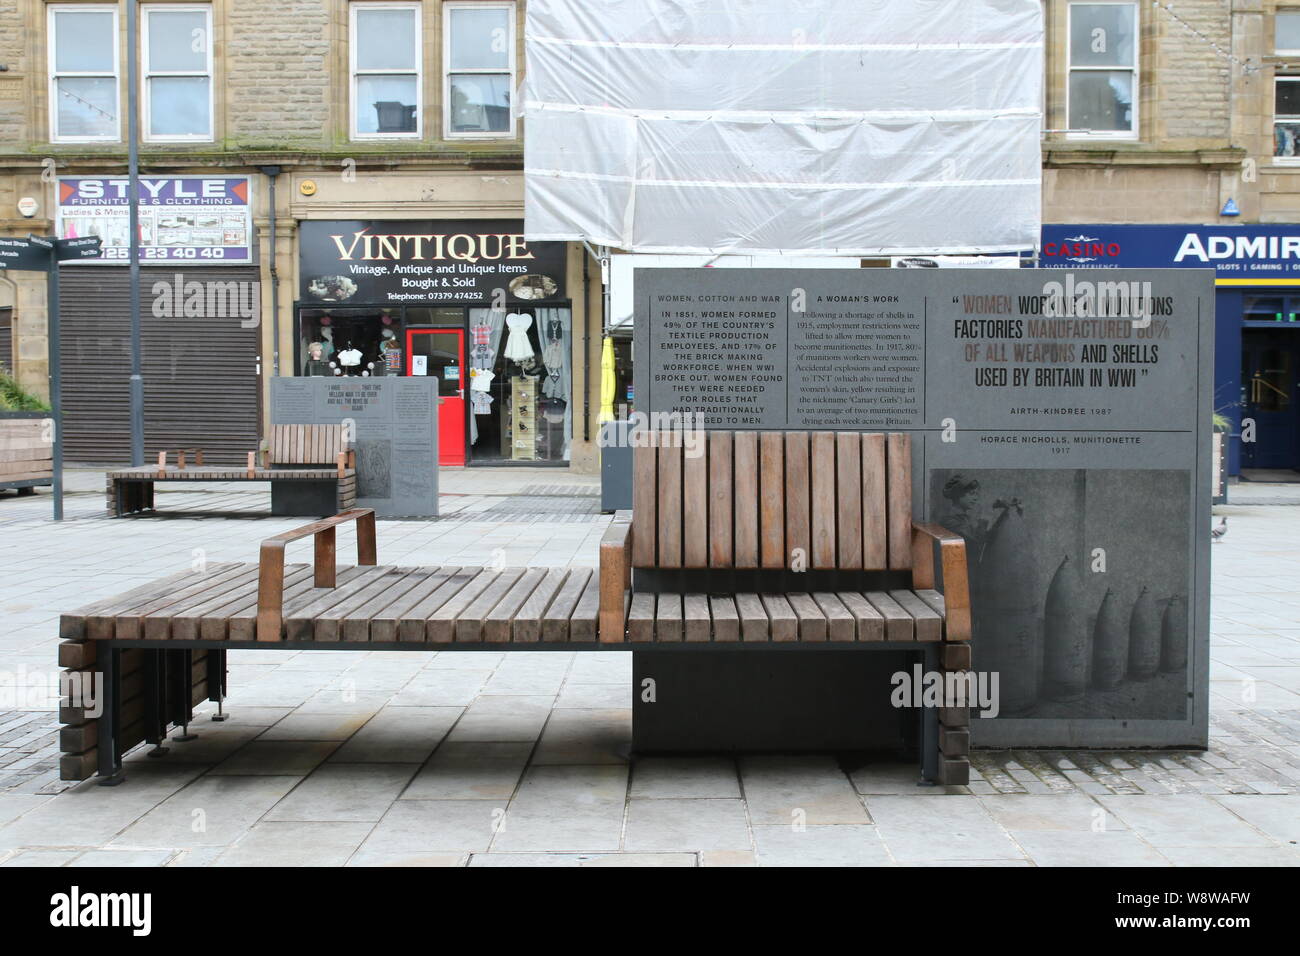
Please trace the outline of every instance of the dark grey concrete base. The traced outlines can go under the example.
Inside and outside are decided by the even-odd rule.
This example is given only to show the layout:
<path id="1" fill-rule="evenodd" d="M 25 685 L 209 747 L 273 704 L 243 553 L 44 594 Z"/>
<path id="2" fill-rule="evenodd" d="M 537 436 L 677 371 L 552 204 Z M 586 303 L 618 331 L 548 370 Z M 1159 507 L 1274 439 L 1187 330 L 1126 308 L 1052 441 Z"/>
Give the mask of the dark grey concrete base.
<path id="1" fill-rule="evenodd" d="M 337 512 L 338 492 L 337 481 L 331 480 L 320 481 L 295 479 L 291 480 L 271 480 L 272 500 L 272 513 L 277 516 L 318 517 L 330 516 Z"/>
<path id="2" fill-rule="evenodd" d="M 808 651 L 775 649 L 756 653 L 714 652 L 634 651 L 633 747 L 636 753 L 901 751 L 916 756 L 919 730 L 919 711 L 890 706 L 891 675 L 922 659 L 920 654 L 907 651 Z M 643 702 L 647 678 L 654 681 L 655 703 Z"/>

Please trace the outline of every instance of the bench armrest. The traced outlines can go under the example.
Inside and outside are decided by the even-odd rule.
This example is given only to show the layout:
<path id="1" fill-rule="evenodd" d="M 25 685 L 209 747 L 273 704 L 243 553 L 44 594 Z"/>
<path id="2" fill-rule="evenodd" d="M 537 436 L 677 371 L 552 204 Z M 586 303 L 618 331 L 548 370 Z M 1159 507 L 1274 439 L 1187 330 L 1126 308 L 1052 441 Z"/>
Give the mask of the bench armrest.
<path id="1" fill-rule="evenodd" d="M 625 638 L 626 595 L 630 587 L 632 527 L 630 522 L 616 520 L 609 527 L 602 538 L 599 550 L 599 640 L 604 643 L 622 643 Z"/>
<path id="2" fill-rule="evenodd" d="M 357 524 L 357 564 L 373 566 L 377 564 L 375 517 L 374 509 L 359 507 L 263 540 L 260 548 L 256 640 L 261 641 L 280 641 L 283 620 L 284 554 L 288 542 L 314 535 L 314 586 L 318 588 L 333 588 L 336 584 L 336 525 L 355 520 Z"/>
<path id="3" fill-rule="evenodd" d="M 962 537 L 936 524 L 928 523 L 914 523 L 912 535 L 912 563 L 913 585 L 915 589 L 935 589 L 934 545 L 939 545 L 943 582 L 943 591 L 946 614 L 945 637 L 947 641 L 969 641 L 971 636 L 971 612 L 966 543 Z"/>

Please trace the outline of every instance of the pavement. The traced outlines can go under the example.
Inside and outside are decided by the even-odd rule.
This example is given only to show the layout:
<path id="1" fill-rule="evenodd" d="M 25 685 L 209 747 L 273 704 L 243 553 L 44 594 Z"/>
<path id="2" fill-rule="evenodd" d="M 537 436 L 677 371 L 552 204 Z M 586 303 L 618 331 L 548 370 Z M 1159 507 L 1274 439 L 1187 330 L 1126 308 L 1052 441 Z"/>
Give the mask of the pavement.
<path id="1" fill-rule="evenodd" d="M 631 656 L 624 653 L 436 653 L 251 650 L 230 652 L 230 721 L 213 723 L 204 704 L 193 726 L 199 736 L 152 760 L 140 748 L 125 758 L 127 782 L 115 788 L 58 782 L 55 702 L 12 698 L 0 706 L 0 866 L 414 865 L 477 866 L 746 866 L 750 865 L 1013 866 L 1296 866 L 1300 855 L 1300 484 L 1235 484 L 1225 507 L 1229 533 L 1212 546 L 1211 746 L 1208 751 L 977 751 L 969 787 L 918 787 L 915 764 L 861 763 L 832 756 L 631 758 Z M 158 516 L 114 521 L 104 517 L 102 472 L 68 471 L 65 522 L 49 521 L 50 497 L 0 496 L 0 612 L 0 689 L 54 668 L 59 613 L 202 561 L 252 560 L 260 540 L 302 522 L 269 517 L 269 490 L 254 485 L 158 486 Z M 598 512 L 598 480 L 551 469 L 444 470 L 440 520 L 378 522 L 379 557 L 385 563 L 596 565 L 598 541 L 610 519 Z M 341 556 L 354 546 L 348 531 L 339 535 Z"/>

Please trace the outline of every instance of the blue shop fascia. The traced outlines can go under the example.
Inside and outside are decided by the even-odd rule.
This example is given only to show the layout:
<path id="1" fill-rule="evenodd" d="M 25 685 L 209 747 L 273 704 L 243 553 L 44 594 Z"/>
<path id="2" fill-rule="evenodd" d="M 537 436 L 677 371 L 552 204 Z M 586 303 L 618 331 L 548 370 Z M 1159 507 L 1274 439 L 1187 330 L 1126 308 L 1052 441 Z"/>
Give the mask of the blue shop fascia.
<path id="1" fill-rule="evenodd" d="M 1039 266 L 1051 268 L 1214 268 L 1216 273 L 1215 410 L 1233 423 L 1227 471 L 1233 476 L 1255 469 L 1300 469 L 1300 224 L 1189 225 L 1185 224 L 1044 224 Z M 1255 420 L 1256 441 L 1243 443 L 1240 439 L 1243 418 Z"/>

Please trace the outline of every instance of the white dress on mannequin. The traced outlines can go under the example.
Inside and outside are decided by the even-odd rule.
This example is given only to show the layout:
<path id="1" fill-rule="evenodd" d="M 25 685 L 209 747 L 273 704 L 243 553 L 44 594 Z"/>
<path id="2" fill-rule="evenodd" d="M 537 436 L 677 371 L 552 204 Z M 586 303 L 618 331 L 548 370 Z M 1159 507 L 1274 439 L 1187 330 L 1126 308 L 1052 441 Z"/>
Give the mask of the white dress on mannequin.
<path id="1" fill-rule="evenodd" d="M 508 359 L 521 363 L 534 358 L 535 354 L 528 336 L 528 331 L 532 324 L 532 317 L 526 314 L 516 313 L 511 313 L 506 316 L 506 322 L 509 332 L 505 349 L 503 354 Z"/>

